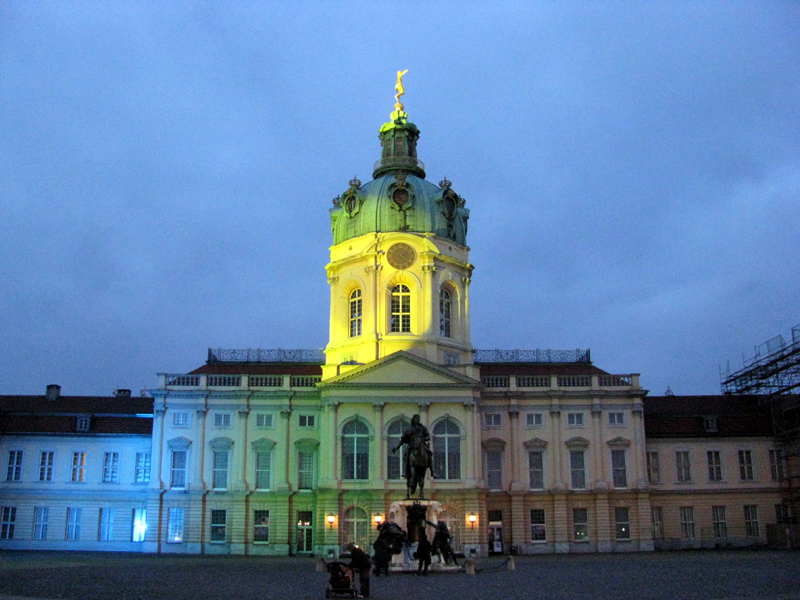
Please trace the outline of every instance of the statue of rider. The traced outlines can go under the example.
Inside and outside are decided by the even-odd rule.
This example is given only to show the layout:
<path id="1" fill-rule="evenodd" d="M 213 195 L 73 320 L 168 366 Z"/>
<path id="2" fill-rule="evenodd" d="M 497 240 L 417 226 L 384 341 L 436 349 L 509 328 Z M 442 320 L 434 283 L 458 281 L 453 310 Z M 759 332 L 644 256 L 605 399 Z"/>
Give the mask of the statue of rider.
<path id="1" fill-rule="evenodd" d="M 404 454 L 403 452 L 405 477 L 408 481 L 411 479 L 410 451 L 416 445 L 422 446 L 427 454 L 431 477 L 434 478 L 432 452 L 429 446 L 430 436 L 427 428 L 421 422 L 419 414 L 413 414 L 410 426 L 404 431 L 398 444 L 392 451 L 394 452 L 405 444 Z"/>

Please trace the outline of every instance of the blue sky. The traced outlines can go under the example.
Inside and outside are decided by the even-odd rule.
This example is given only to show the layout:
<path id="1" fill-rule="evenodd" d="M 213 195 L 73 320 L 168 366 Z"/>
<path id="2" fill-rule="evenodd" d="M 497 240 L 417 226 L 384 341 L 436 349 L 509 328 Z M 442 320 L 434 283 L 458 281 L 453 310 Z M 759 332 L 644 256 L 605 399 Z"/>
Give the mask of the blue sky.
<path id="1" fill-rule="evenodd" d="M 204 363 L 207 347 L 320 348 L 327 344 L 329 292 L 324 270 L 331 241 L 328 208 L 354 175 L 367 182 L 380 151 L 376 132 L 392 110 L 396 70 L 407 68 L 405 108 L 422 133 L 417 149 L 432 182 L 448 177 L 471 211 L 468 241 L 476 268 L 471 289 L 472 338 L 476 348 L 591 348 L 595 365 L 614 373 L 642 373 L 642 385 L 658 395 L 669 385 L 678 394 L 719 393 L 719 366 L 738 368 L 756 345 L 800 323 L 800 4 L 788 2 L 557 3 L 483 2 L 100 3 L 7 1 L 0 6 L 0 380 L 0 393 L 40 394 L 48 383 L 60 383 L 64 394 L 107 394 L 116 388 L 155 387 L 157 372 L 184 373 Z"/>

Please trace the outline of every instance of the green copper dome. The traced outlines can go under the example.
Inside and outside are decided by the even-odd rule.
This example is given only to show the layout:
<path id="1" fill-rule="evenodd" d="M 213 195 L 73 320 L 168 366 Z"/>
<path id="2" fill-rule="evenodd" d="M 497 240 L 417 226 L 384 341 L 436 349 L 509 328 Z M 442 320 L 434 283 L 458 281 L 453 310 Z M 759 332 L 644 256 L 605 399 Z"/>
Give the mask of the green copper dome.
<path id="1" fill-rule="evenodd" d="M 469 211 L 464 206 L 465 201 L 451 189 L 451 183 L 445 179 L 437 186 L 425 180 L 424 164 L 416 158 L 416 142 L 420 133 L 415 124 L 407 122 L 407 114 L 400 109 L 391 114 L 392 121 L 383 125 L 379 132 L 382 148 L 382 157 L 374 166 L 373 180 L 363 185 L 358 179 L 351 180 L 349 189 L 334 201 L 334 207 L 330 210 L 334 245 L 368 233 L 405 231 L 419 233 L 431 233 L 465 246 Z"/>

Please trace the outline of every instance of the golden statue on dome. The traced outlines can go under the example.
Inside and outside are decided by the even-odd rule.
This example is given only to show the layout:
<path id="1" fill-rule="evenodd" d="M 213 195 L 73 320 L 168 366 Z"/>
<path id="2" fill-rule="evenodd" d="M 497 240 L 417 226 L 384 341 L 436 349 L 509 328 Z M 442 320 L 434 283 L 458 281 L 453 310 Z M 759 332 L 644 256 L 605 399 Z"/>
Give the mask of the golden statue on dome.
<path id="1" fill-rule="evenodd" d="M 404 87 L 402 82 L 402 78 L 409 70 L 402 71 L 397 71 L 397 82 L 395 88 L 397 94 L 395 95 L 396 103 L 394 107 L 395 111 L 403 111 L 404 107 L 400 100 L 400 96 L 405 95 Z"/>

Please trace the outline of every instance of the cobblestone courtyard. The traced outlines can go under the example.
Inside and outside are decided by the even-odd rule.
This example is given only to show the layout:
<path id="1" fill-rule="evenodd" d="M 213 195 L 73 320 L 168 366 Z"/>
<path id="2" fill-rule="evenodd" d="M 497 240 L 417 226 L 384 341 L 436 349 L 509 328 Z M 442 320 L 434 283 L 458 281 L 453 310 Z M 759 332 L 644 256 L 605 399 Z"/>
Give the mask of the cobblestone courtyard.
<path id="1" fill-rule="evenodd" d="M 764 551 L 654 553 L 517 557 L 515 571 L 499 570 L 504 560 L 488 559 L 476 562 L 479 572 L 474 577 L 461 573 L 418 577 L 404 574 L 372 579 L 372 597 L 380 599 L 461 600 L 480 598 L 566 600 L 621 600 L 800 599 L 800 553 Z M 316 572 L 316 559 L 307 558 L 201 557 L 100 553 L 4 552 L 0 554 L 0 599 L 25 598 L 87 600 L 168 600 L 221 600 L 312 599 L 323 598 L 328 574 Z"/>

